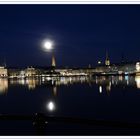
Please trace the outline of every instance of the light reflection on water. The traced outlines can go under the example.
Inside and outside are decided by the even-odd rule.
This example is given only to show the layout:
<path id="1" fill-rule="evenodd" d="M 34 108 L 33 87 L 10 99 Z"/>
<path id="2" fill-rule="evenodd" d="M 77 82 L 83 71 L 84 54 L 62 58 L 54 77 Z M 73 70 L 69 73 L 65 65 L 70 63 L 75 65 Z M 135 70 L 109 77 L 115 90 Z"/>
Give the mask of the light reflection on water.
<path id="1" fill-rule="evenodd" d="M 1 95 L 5 93 L 7 93 L 9 86 L 19 85 L 28 87 L 29 90 L 35 90 L 38 86 L 45 85 L 51 85 L 52 87 L 52 91 L 54 96 L 58 95 L 57 94 L 57 86 L 65 85 L 66 86 L 77 84 L 86 84 L 90 85 L 88 86 L 97 85 L 99 89 L 99 93 L 102 93 L 103 91 L 103 87 L 105 87 L 106 92 L 110 92 L 113 85 L 114 86 L 121 86 L 119 85 L 128 86 L 134 86 L 134 87 L 139 89 L 140 87 L 140 76 L 107 76 L 109 77 L 104 76 L 86 77 L 82 76 L 84 77 L 55 77 L 49 78 L 51 77 L 45 77 L 37 79 L 33 78 L 25 79 L 0 79 L 0 93 Z"/>
<path id="2" fill-rule="evenodd" d="M 2 94 L 7 93 L 8 87 L 8 80 L 6 79 L 0 79 L 0 94 Z"/>
<path id="3" fill-rule="evenodd" d="M 135 79 L 137 88 L 140 88 L 140 76 L 136 76 Z"/>
<path id="4" fill-rule="evenodd" d="M 139 109 L 140 103 L 140 76 L 97 76 L 93 77 L 52 77 L 54 78 L 46 77 L 38 79 L 33 78 L 25 79 L 0 79 L 0 95 L 8 95 L 6 96 L 0 96 L 0 106 L 1 114 L 11 114 L 32 115 L 36 113 L 42 113 L 48 116 L 68 117 L 83 118 L 105 120 L 136 122 L 140 122 L 140 113 Z M 34 94 L 27 94 L 29 93 L 36 93 Z"/>
<path id="5" fill-rule="evenodd" d="M 38 112 L 42 112 L 48 115 L 61 116 L 80 116 L 90 118 L 94 117 L 95 118 L 116 119 L 125 120 L 126 118 L 130 119 L 139 120 L 140 116 L 139 106 L 140 104 L 139 100 L 140 100 L 140 84 L 140 76 L 95 76 L 93 77 L 52 77 L 54 78 L 47 77 L 41 78 L 17 79 L 0 79 L 0 95 L 7 95 L 5 96 L 0 96 L 0 107 L 1 113 L 12 114 L 30 114 Z M 127 116 L 131 111 L 131 115 Z"/>

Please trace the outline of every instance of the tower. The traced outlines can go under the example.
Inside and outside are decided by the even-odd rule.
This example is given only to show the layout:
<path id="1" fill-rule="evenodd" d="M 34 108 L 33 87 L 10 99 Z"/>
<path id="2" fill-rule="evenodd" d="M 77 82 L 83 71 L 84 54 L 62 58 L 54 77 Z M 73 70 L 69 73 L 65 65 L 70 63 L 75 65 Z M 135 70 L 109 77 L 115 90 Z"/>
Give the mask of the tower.
<path id="1" fill-rule="evenodd" d="M 108 56 L 108 52 L 106 50 L 106 54 L 105 65 L 108 66 L 110 65 L 110 61 Z"/>
<path id="2" fill-rule="evenodd" d="M 55 57 L 56 56 L 52 55 L 52 67 L 56 67 L 56 64 Z"/>

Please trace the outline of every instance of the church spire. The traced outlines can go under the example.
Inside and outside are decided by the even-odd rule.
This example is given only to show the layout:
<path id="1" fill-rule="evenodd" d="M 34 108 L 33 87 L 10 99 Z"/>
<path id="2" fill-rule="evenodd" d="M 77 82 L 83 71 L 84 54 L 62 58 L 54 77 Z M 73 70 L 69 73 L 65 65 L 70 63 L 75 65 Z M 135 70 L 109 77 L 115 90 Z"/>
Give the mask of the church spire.
<path id="1" fill-rule="evenodd" d="M 110 62 L 107 50 L 106 49 L 106 54 L 105 65 L 108 66 L 110 65 Z"/>
<path id="2" fill-rule="evenodd" d="M 52 55 L 52 67 L 56 67 L 56 64 L 55 57 L 56 56 Z"/>

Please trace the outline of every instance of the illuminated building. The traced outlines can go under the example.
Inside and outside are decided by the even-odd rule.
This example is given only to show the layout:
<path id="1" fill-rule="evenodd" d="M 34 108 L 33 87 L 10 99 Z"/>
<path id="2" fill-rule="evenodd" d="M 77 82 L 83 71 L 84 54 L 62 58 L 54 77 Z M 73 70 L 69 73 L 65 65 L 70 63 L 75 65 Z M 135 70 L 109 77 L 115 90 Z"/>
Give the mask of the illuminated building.
<path id="1" fill-rule="evenodd" d="M 7 69 L 6 68 L 1 66 L 0 69 L 0 77 L 7 77 L 8 75 Z"/>
<path id="2" fill-rule="evenodd" d="M 107 51 L 106 50 L 106 54 L 105 65 L 108 66 L 110 65 L 110 62 Z"/>
<path id="3" fill-rule="evenodd" d="M 25 76 L 27 77 L 31 77 L 36 75 L 36 71 L 35 68 L 31 67 L 27 67 L 29 68 L 25 69 Z"/>
<path id="4" fill-rule="evenodd" d="M 136 65 L 136 72 L 140 72 L 140 62 L 137 62 Z"/>
<path id="5" fill-rule="evenodd" d="M 23 70 L 21 70 L 19 76 L 20 78 L 24 78 L 25 76 L 25 71 Z"/>
<path id="6" fill-rule="evenodd" d="M 15 68 L 13 69 L 8 69 L 8 74 L 9 78 L 15 78 L 20 77 L 21 79 L 21 69 L 16 68 L 18 69 Z"/>

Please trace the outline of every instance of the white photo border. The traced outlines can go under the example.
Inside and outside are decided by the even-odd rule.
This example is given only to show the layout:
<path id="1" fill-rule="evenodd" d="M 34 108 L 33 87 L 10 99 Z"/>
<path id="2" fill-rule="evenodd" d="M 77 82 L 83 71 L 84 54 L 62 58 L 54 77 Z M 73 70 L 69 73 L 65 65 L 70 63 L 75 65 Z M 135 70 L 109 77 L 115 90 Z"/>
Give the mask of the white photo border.
<path id="1" fill-rule="evenodd" d="M 10 5 L 19 4 L 140 4 L 140 0 L 0 0 L 0 4 L 12 4 Z M 76 139 L 85 140 L 93 139 L 96 140 L 102 140 L 106 139 L 110 140 L 117 139 L 121 140 L 128 139 L 126 140 L 140 139 L 140 136 L 0 136 L 0 140 L 9 140 L 13 139 L 15 140 L 20 139 L 20 140 L 24 139 L 29 140 L 33 139 L 34 140 L 40 140 L 44 139 L 51 140 L 59 140 L 57 139 L 66 140 L 78 140 Z"/>

